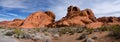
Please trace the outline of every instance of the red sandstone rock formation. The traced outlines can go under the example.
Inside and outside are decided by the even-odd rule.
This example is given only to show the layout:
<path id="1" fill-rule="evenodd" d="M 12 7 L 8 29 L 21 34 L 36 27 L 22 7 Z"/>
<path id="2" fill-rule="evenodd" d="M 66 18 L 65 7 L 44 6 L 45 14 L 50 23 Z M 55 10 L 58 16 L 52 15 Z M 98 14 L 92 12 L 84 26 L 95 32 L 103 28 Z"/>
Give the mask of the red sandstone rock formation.
<path id="1" fill-rule="evenodd" d="M 91 9 L 80 10 L 78 7 L 74 6 L 69 6 L 71 7 L 68 7 L 67 13 L 68 11 L 67 15 L 60 20 L 52 24 L 50 24 L 50 26 L 55 27 L 68 26 L 84 26 L 91 23 L 96 22 L 96 16 L 95 18 L 94 14 Z M 97 22 L 97 24 L 98 24 L 98 23 Z"/>
<path id="2" fill-rule="evenodd" d="M 22 19 L 19 19 L 17 18 L 12 21 L 22 21 Z"/>
<path id="3" fill-rule="evenodd" d="M 24 20 L 19 19 L 15 19 L 12 21 L 6 21 L 0 22 L 0 26 L 15 27 L 29 28 L 33 28 L 48 27 L 56 27 L 71 26 L 86 26 L 88 28 L 97 28 L 102 26 L 106 24 L 109 25 L 120 25 L 120 17 L 104 17 L 96 19 L 96 16 L 95 18 L 94 14 L 91 9 L 80 10 L 78 7 L 74 6 L 69 6 L 71 7 L 68 7 L 67 11 L 67 15 L 61 19 L 55 22 L 55 17 L 54 13 L 50 12 L 52 11 L 41 12 L 37 12 L 33 13 Z"/>
<path id="4" fill-rule="evenodd" d="M 100 17 L 102 18 L 98 18 L 97 21 L 102 22 L 108 22 L 106 23 L 111 22 L 120 22 L 119 20 L 120 20 L 118 17 Z"/>
<path id="5" fill-rule="evenodd" d="M 94 23 L 87 24 L 86 27 L 89 28 L 98 28 L 104 25 L 103 24 L 102 22 L 92 22 Z"/>
<path id="6" fill-rule="evenodd" d="M 0 26 L 5 27 L 6 27 L 7 23 L 10 23 L 12 21 L 1 21 L 0 24 Z"/>
<path id="7" fill-rule="evenodd" d="M 38 28 L 47 26 L 49 24 L 54 22 L 55 18 L 55 16 L 52 12 L 48 11 L 46 12 L 37 12 L 33 13 L 25 19 L 26 20 L 22 23 L 21 27 L 24 28 Z"/>
<path id="8" fill-rule="evenodd" d="M 100 17 L 102 18 L 98 18 L 97 21 L 102 22 L 107 25 L 120 25 L 120 18 L 118 17 Z"/>
<path id="9" fill-rule="evenodd" d="M 9 28 L 19 27 L 22 23 L 24 20 L 18 19 L 14 19 L 14 20 L 6 24 L 8 25 L 5 25 Z"/>

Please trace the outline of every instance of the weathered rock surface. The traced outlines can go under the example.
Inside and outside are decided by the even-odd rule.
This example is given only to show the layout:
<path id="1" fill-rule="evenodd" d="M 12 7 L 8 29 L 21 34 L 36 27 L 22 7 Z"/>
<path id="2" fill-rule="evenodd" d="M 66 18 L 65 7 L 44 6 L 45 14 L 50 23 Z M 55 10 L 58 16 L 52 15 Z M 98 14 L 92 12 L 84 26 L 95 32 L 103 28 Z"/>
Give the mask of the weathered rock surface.
<path id="1" fill-rule="evenodd" d="M 98 18 L 97 21 L 102 22 L 108 22 L 106 23 L 111 22 L 120 22 L 120 18 L 118 17 L 100 17 L 102 18 Z"/>
<path id="2" fill-rule="evenodd" d="M 69 6 L 71 7 L 68 7 L 67 13 L 68 11 L 67 15 L 60 20 L 50 25 L 51 26 L 55 27 L 68 26 L 83 26 L 87 24 L 89 24 L 93 22 L 96 22 L 96 16 L 95 18 L 94 14 L 91 9 L 80 10 L 78 7 L 74 6 Z"/>
<path id="3" fill-rule="evenodd" d="M 14 20 L 8 23 L 7 22 L 7 27 L 19 27 L 22 23 L 24 20 L 20 19 L 14 19 Z"/>
<path id="4" fill-rule="evenodd" d="M 86 27 L 89 28 L 98 28 L 104 25 L 103 24 L 102 22 L 92 22 L 94 23 L 87 24 Z"/>
<path id="5" fill-rule="evenodd" d="M 19 19 L 17 18 L 12 21 L 22 21 L 22 19 Z"/>
<path id="6" fill-rule="evenodd" d="M 100 17 L 102 18 L 98 18 L 97 21 L 102 22 L 107 25 L 120 25 L 120 18 L 118 17 Z"/>
<path id="7" fill-rule="evenodd" d="M 8 23 L 12 21 L 1 21 L 0 24 L 0 26 L 5 27 L 7 24 Z"/>
<path id="8" fill-rule="evenodd" d="M 26 20 L 22 23 L 21 27 L 26 28 L 35 28 L 44 27 L 49 24 L 54 22 L 55 18 L 55 16 L 52 12 L 48 11 L 46 12 L 37 12 L 33 13 L 25 19 Z"/>

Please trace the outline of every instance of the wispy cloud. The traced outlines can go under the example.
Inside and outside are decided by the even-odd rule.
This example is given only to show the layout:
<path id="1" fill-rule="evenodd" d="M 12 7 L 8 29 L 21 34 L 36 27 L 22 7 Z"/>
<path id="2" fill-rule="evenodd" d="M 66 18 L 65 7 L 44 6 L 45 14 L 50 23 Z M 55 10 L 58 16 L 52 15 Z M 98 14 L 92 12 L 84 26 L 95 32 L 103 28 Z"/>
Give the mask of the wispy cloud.
<path id="1" fill-rule="evenodd" d="M 5 21 L 9 19 L 1 18 L 0 17 L 0 21 Z"/>
<path id="2" fill-rule="evenodd" d="M 12 13 L 6 13 L 9 15 L 18 17 L 17 16 L 19 17 L 19 15 Z"/>
<path id="3" fill-rule="evenodd" d="M 25 8 L 27 7 L 23 4 L 24 0 L 0 0 L 0 5 L 1 7 L 12 8 Z"/>
<path id="4" fill-rule="evenodd" d="M 0 21 L 3 21 L 12 20 L 16 18 L 23 19 L 25 18 L 21 16 L 13 13 L 7 13 L 5 14 L 0 14 Z"/>
<path id="5" fill-rule="evenodd" d="M 11 13 L 7 13 L 7 15 L 11 16 L 12 19 L 19 18 L 19 19 L 23 19 L 25 18 L 17 14 Z"/>
<path id="6" fill-rule="evenodd" d="M 16 18 L 6 18 L 0 17 L 0 22 L 3 21 L 11 21 L 15 19 Z"/>
<path id="7" fill-rule="evenodd" d="M 120 5 L 120 3 L 119 5 L 120 0 L 116 0 L 112 1 L 111 2 L 109 1 L 101 2 L 103 3 L 98 3 L 94 4 L 93 8 L 94 12 L 97 17 L 108 16 L 120 16 L 119 13 L 120 15 L 120 7 L 119 9 Z"/>
<path id="8" fill-rule="evenodd" d="M 10 16 L 2 14 L 0 14 L 0 16 L 6 17 L 10 17 Z"/>

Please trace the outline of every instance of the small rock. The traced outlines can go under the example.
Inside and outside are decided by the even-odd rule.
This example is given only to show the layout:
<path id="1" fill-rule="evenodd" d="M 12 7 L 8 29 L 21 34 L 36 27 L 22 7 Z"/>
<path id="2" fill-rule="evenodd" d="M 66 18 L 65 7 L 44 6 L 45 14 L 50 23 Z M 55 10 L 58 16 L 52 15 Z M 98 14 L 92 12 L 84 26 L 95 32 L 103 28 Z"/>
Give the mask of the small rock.
<path id="1" fill-rule="evenodd" d="M 88 36 L 86 34 L 82 34 L 78 39 L 79 40 L 86 38 Z"/>
<path id="2" fill-rule="evenodd" d="M 32 37 L 28 34 L 24 34 L 23 33 L 22 38 L 29 39 Z"/>
<path id="3" fill-rule="evenodd" d="M 6 34 L 4 35 L 11 36 L 14 34 L 15 34 L 15 33 L 11 31 L 12 32 L 6 32 Z"/>
<path id="4" fill-rule="evenodd" d="M 85 41 L 86 42 L 94 42 L 94 40 L 90 38 L 86 38 Z"/>
<path id="5" fill-rule="evenodd" d="M 97 35 L 95 34 L 93 34 L 92 37 L 92 39 L 97 39 Z"/>
<path id="6" fill-rule="evenodd" d="M 54 39 L 57 39 L 61 36 L 58 34 L 54 34 L 52 35 Z"/>

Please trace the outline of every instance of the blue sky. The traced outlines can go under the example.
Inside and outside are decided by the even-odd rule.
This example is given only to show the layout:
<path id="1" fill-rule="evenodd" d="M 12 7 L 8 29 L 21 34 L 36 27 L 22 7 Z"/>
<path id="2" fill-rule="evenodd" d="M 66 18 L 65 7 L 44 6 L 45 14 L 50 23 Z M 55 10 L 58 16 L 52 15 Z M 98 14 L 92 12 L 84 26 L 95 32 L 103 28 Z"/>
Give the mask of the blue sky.
<path id="1" fill-rule="evenodd" d="M 80 8 L 82 10 L 86 8 L 88 8 L 92 9 L 95 14 L 96 17 L 109 16 L 115 16 L 119 17 L 120 15 L 120 0 L 0 0 L 0 21 L 9 20 L 13 20 L 15 18 L 25 19 L 27 16 L 34 12 L 41 11 L 47 11 L 49 10 L 54 12 L 56 16 L 56 20 L 58 20 L 65 16 L 67 12 L 67 7 L 71 5 L 76 6 Z"/>

